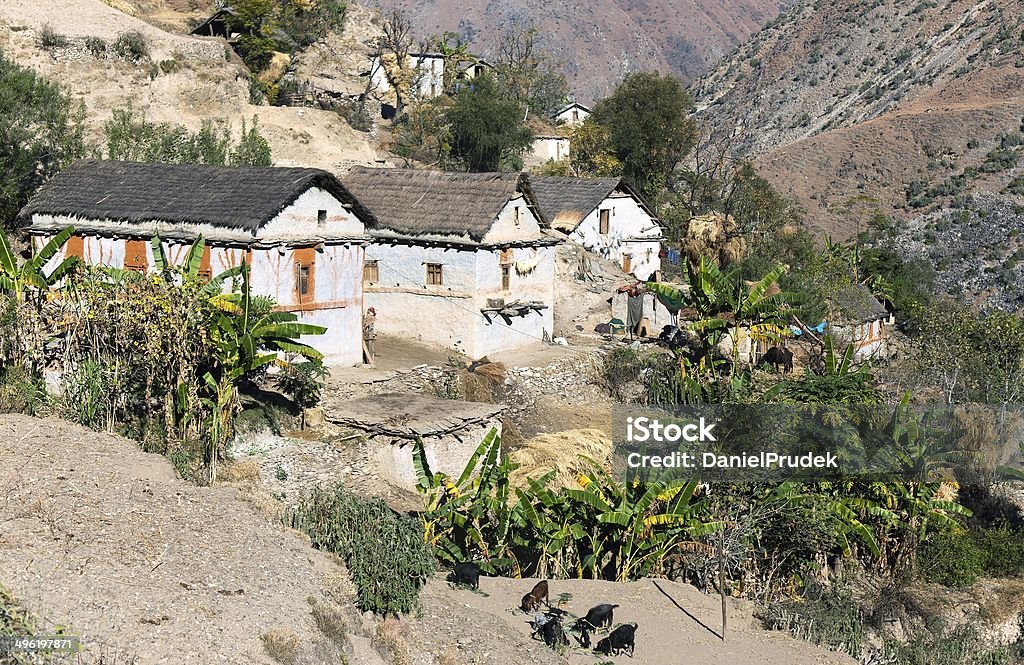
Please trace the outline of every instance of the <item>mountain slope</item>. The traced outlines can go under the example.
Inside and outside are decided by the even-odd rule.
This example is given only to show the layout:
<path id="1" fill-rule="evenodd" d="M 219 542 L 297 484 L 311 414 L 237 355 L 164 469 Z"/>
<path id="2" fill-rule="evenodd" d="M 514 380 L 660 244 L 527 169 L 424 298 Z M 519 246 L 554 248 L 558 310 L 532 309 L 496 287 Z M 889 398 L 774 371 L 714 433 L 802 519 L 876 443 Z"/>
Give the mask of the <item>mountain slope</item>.
<path id="1" fill-rule="evenodd" d="M 695 87 L 700 117 L 718 129 L 739 130 L 738 144 L 768 178 L 804 205 L 811 223 L 823 234 L 844 238 L 857 232 L 835 210 L 850 196 L 863 195 L 877 199 L 883 213 L 909 218 L 923 207 L 912 191 L 922 187 L 950 193 L 989 189 L 1000 192 L 1015 174 L 1013 167 L 964 179 L 965 189 L 943 183 L 983 164 L 1005 136 L 1020 130 L 1024 84 L 1024 8 L 1019 1 L 1001 0 L 903 3 L 895 0 L 839 0 L 831 3 L 805 2 L 780 16 L 706 76 Z"/>
<path id="2" fill-rule="evenodd" d="M 675 73 L 690 82 L 766 22 L 791 0 L 718 0 L 711 2 L 696 0 L 611 0 L 603 2 L 580 3 L 573 0 L 512 0 L 500 3 L 489 0 L 379 0 L 384 9 L 399 8 L 408 11 L 421 36 L 451 31 L 457 32 L 470 39 L 472 49 L 485 54 L 492 51 L 498 31 L 511 20 L 518 19 L 533 25 L 546 37 L 544 46 L 553 52 L 562 65 L 572 90 L 581 101 L 591 101 L 607 94 L 626 73 L 651 69 Z"/>

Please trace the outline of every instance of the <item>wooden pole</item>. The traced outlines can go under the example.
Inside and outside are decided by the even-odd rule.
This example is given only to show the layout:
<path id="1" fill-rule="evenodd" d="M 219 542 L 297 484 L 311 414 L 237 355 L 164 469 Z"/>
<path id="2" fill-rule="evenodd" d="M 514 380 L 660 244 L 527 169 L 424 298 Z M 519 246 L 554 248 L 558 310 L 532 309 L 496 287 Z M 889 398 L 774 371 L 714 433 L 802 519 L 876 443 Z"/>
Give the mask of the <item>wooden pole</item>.
<path id="1" fill-rule="evenodd" d="M 720 532 L 718 557 L 719 569 L 719 583 L 721 603 L 722 629 L 721 638 L 724 643 L 726 638 L 727 620 L 726 590 L 725 585 L 724 547 L 725 534 L 724 529 Z"/>

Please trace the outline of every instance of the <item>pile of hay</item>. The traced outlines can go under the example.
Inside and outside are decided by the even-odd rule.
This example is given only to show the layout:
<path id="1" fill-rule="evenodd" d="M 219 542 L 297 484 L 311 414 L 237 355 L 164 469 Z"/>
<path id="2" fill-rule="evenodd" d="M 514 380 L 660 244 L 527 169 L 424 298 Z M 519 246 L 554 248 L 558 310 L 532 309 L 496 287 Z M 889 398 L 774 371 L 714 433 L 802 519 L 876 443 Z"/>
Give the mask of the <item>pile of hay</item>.
<path id="1" fill-rule="evenodd" d="M 709 214 L 693 217 L 689 221 L 686 235 L 683 242 L 683 250 L 692 265 L 698 263 L 701 257 L 708 257 L 714 260 L 719 267 L 725 267 L 742 259 L 746 251 L 746 244 L 742 236 L 737 233 L 737 224 L 733 218 L 719 213 L 709 213 Z"/>
<path id="2" fill-rule="evenodd" d="M 541 434 L 525 442 L 523 446 L 509 453 L 509 460 L 520 466 L 510 475 L 510 486 L 527 488 L 527 478 L 537 478 L 554 469 L 557 475 L 547 486 L 552 488 L 569 487 L 579 487 L 576 479 L 580 474 L 591 471 L 591 466 L 585 458 L 589 458 L 607 468 L 610 464 L 612 445 L 610 434 L 596 429 L 578 429 L 549 434 Z"/>

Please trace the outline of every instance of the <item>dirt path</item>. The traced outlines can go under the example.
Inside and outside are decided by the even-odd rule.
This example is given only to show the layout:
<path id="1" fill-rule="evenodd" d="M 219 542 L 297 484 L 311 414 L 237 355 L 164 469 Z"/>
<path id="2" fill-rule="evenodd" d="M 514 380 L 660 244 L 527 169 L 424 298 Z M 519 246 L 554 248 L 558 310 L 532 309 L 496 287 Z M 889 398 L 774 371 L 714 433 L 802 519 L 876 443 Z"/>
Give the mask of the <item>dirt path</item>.
<path id="1" fill-rule="evenodd" d="M 615 663 L 662 665 L 696 663 L 703 665 L 758 665 L 774 663 L 781 665 L 854 665 L 854 660 L 779 633 L 764 630 L 753 616 L 751 603 L 729 599 L 729 622 L 726 642 L 720 639 L 721 622 L 719 598 L 705 595 L 690 585 L 647 579 L 627 584 L 582 580 L 551 581 L 550 587 L 553 604 L 561 593 L 571 594 L 564 608 L 579 616 L 598 603 L 620 604 L 614 615 L 615 623 L 638 623 L 637 642 L 634 657 L 620 656 L 609 660 Z M 423 594 L 424 618 L 412 628 L 416 639 L 428 646 L 440 640 L 457 641 L 467 662 L 500 665 L 559 661 L 542 643 L 531 639 L 528 618 L 516 606 L 537 580 L 498 578 L 480 578 L 480 593 L 452 588 L 442 580 L 433 580 Z M 569 665 L 590 665 L 610 659 L 576 648 L 567 658 Z"/>
<path id="2" fill-rule="evenodd" d="M 132 442 L 52 419 L 40 420 L 19 416 L 0 416 L 0 580 L 33 611 L 52 621 L 69 625 L 93 653 L 137 655 L 137 663 L 271 663 L 260 636 L 274 629 L 286 640 L 292 636 L 309 647 L 302 647 L 305 663 L 339 662 L 312 623 L 310 597 L 325 602 L 346 595 L 347 575 L 331 558 L 310 548 L 307 540 L 258 514 L 230 488 L 198 488 L 175 478 L 172 468 L 161 456 L 143 453 Z M 314 650 L 323 650 L 324 659 L 314 658 Z"/>

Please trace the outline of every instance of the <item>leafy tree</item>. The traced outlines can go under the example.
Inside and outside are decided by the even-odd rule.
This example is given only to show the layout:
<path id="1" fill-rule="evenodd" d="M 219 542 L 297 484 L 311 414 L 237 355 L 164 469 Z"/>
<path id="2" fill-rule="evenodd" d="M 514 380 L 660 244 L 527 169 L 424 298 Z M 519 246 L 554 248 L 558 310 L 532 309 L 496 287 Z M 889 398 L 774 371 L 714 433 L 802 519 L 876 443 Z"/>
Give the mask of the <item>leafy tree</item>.
<path id="1" fill-rule="evenodd" d="M 451 139 L 447 113 L 452 103 L 446 96 L 440 96 L 422 103 L 418 104 L 397 120 L 390 150 L 407 159 L 418 161 L 428 165 L 445 167 L 451 151 Z"/>
<path id="2" fill-rule="evenodd" d="M 253 72 L 260 72 L 268 66 L 277 47 L 276 41 L 273 36 L 279 25 L 277 0 L 238 0 L 232 3 L 233 12 L 227 16 L 228 29 L 239 33 L 238 48 L 247 67 Z"/>
<path id="3" fill-rule="evenodd" d="M 580 177 L 606 177 L 622 175 L 622 164 L 608 148 L 609 136 L 608 130 L 588 118 L 572 130 L 570 138 L 571 151 L 568 159 L 552 161 L 540 169 L 546 175 L 554 175 Z"/>
<path id="4" fill-rule="evenodd" d="M 514 101 L 505 96 L 492 76 L 483 75 L 473 80 L 471 84 L 457 95 L 447 115 L 452 137 L 452 156 L 461 160 L 467 170 L 479 172 L 505 169 L 518 170 L 522 164 L 522 155 L 532 143 L 534 133 L 523 125 L 522 108 Z"/>
<path id="5" fill-rule="evenodd" d="M 412 37 L 413 27 L 408 14 L 401 10 L 395 8 L 385 16 L 382 26 L 382 33 L 375 45 L 383 72 L 395 94 L 396 102 L 396 120 L 404 114 L 405 105 L 413 90 L 419 73 L 413 66 L 410 56 L 414 42 Z"/>
<path id="6" fill-rule="evenodd" d="M 535 27 L 514 19 L 498 36 L 496 49 L 495 66 L 497 80 L 510 98 L 533 114 L 542 117 L 548 117 L 566 103 L 568 92 L 568 85 L 564 76 L 557 68 L 555 59 L 541 45 L 541 35 Z"/>
<path id="7" fill-rule="evenodd" d="M 0 53 L 0 123 L 0 228 L 13 229 L 18 212 L 42 183 L 70 162 L 85 155 L 88 149 L 83 136 L 84 105 L 74 103 L 66 91 L 58 85 L 44 80 L 31 70 L 20 66 Z"/>
<path id="8" fill-rule="evenodd" d="M 610 96 L 603 99 L 595 106 L 592 118 L 608 132 L 608 149 L 621 162 L 624 176 L 638 187 L 643 194 L 652 197 L 665 186 L 670 175 L 695 144 L 696 131 L 693 121 L 688 117 L 693 101 L 680 82 L 675 77 L 650 72 L 629 74 Z"/>

